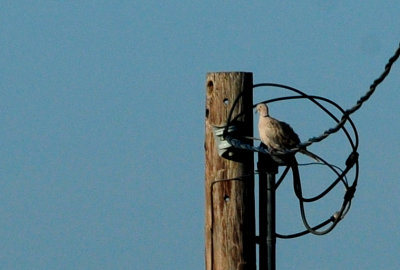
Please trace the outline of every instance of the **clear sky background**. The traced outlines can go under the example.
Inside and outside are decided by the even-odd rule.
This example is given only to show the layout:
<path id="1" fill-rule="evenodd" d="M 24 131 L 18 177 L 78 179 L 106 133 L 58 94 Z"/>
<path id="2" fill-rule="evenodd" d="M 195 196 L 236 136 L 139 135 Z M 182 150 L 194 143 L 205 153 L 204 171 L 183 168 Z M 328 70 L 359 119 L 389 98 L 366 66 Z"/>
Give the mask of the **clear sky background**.
<path id="1" fill-rule="evenodd" d="M 400 41 L 400 4 L 399 0 L 383 1 L 92 1 L 5 1 L 0 4 L 0 269 L 204 269 L 204 152 L 205 76 L 208 71 L 246 71 L 254 73 L 254 83 L 271 82 L 288 84 L 310 93 L 331 98 L 346 109 L 352 106 L 381 72 Z M 400 63 L 395 63 L 392 72 L 372 97 L 353 117 L 360 134 L 360 174 L 359 185 L 350 212 L 334 231 L 324 237 L 308 236 L 293 240 L 277 240 L 277 269 L 400 269 L 399 163 L 399 137 Z M 282 103 L 273 103 L 271 114 L 292 124 L 303 140 L 320 134 L 334 123 L 307 103 Z M 289 178 L 277 193 L 277 230 L 283 234 L 303 230 Z M 350 147 L 339 137 L 324 142 L 324 152 L 314 145 L 312 149 L 337 161 L 342 168 Z M 331 197 L 336 206 L 332 208 L 329 202 L 310 209 L 311 222 L 325 220 L 338 209 L 344 188 L 339 187 Z M 329 183 L 314 167 L 307 167 L 307 183 Z M 269 99 L 272 89 L 255 90 L 255 100 Z"/>

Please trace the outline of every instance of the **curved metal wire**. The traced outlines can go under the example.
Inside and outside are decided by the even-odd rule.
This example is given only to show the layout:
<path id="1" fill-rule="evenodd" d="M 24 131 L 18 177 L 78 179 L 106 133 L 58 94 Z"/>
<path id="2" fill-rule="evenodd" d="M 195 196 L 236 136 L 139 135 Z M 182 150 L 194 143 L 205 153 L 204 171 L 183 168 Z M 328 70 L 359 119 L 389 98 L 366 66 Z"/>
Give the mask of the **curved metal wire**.
<path id="1" fill-rule="evenodd" d="M 285 235 L 276 234 L 277 237 L 288 239 L 301 236 L 310 233 L 320 235 L 329 233 L 342 220 L 349 210 L 351 206 L 351 201 L 354 195 L 358 181 L 359 169 L 358 155 L 357 151 L 359 143 L 359 139 L 357 130 L 353 122 L 349 116 L 359 109 L 372 95 L 380 83 L 382 83 L 390 72 L 392 66 L 400 55 L 400 43 L 398 48 L 394 54 L 388 61 L 383 72 L 370 86 L 369 90 L 358 100 L 354 106 L 346 110 L 342 109 L 338 104 L 326 98 L 313 95 L 307 95 L 302 91 L 293 87 L 281 84 L 273 83 L 262 83 L 253 85 L 253 88 L 264 87 L 273 87 L 290 90 L 298 95 L 282 97 L 267 100 L 262 103 L 267 103 L 293 99 L 308 99 L 322 110 L 336 122 L 335 126 L 324 131 L 321 135 L 311 138 L 306 141 L 299 143 L 295 148 L 272 154 L 268 150 L 263 147 L 256 147 L 248 144 L 244 144 L 239 138 L 234 138 L 228 133 L 228 129 L 232 122 L 248 112 L 248 110 L 232 118 L 233 111 L 242 94 L 239 94 L 233 102 L 223 134 L 224 138 L 234 147 L 251 151 L 264 153 L 272 156 L 278 156 L 290 161 L 280 178 L 275 185 L 276 190 L 290 169 L 292 169 L 293 181 L 293 188 L 298 199 L 302 220 L 306 230 L 295 234 Z M 337 176 L 336 180 L 320 194 L 312 198 L 303 198 L 302 189 L 298 165 L 294 155 L 298 151 L 316 142 L 319 142 L 325 139 L 330 135 L 339 131 L 342 129 L 351 146 L 352 151 L 346 161 L 346 168 L 343 170 L 336 166 L 328 163 L 325 159 L 320 158 L 324 165 L 328 166 Z M 313 227 L 310 226 L 307 220 L 304 207 L 304 203 L 316 201 L 320 199 L 330 192 L 340 181 L 345 185 L 346 191 L 341 208 L 336 214 L 318 225 Z M 320 101 L 331 104 L 343 114 L 339 120 L 333 113 L 320 103 Z M 350 186 L 345 175 L 355 166 L 355 174 L 353 183 Z M 345 126 L 347 122 L 349 123 L 354 135 L 354 140 Z M 333 223 L 326 229 L 320 232 L 319 229 L 329 224 L 331 221 Z"/>

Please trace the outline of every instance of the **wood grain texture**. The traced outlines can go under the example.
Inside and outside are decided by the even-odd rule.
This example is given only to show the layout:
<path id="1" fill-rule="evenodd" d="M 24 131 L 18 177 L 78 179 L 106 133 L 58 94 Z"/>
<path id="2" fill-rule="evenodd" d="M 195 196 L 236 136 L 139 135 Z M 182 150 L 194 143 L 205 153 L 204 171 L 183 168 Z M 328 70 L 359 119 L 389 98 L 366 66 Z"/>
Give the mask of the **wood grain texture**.
<path id="1" fill-rule="evenodd" d="M 254 156 L 252 152 L 242 152 L 236 157 L 235 161 L 221 158 L 218 154 L 213 134 L 212 126 L 225 126 L 229 112 L 237 96 L 242 93 L 242 97 L 236 105 L 232 117 L 246 110 L 245 115 L 236 123 L 239 134 L 246 136 L 253 136 L 252 89 L 252 74 L 243 72 L 220 72 L 218 73 L 208 73 L 206 79 L 206 109 L 205 132 L 205 220 L 206 270 L 256 269 L 255 246 L 254 179 Z M 214 182 L 222 179 L 233 179 L 229 181 Z"/>

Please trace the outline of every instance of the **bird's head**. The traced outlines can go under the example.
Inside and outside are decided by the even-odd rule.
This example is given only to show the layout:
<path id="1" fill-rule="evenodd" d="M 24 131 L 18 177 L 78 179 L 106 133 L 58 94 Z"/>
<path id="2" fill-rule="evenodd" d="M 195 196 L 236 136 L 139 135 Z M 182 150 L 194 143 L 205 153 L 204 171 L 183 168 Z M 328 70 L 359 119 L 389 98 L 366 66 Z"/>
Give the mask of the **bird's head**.
<path id="1" fill-rule="evenodd" d="M 256 113 L 257 111 L 260 115 L 261 116 L 269 116 L 269 111 L 267 105 L 263 103 L 259 103 L 256 107 Z"/>

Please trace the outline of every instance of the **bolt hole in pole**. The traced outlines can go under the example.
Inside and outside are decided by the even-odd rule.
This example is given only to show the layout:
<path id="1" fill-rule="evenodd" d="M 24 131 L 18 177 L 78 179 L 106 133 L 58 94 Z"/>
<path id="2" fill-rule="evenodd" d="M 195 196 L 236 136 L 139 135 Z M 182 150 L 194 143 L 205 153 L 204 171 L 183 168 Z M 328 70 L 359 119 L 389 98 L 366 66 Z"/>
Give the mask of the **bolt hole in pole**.
<path id="1" fill-rule="evenodd" d="M 231 201 L 230 200 L 230 199 L 229 195 L 225 195 L 224 197 L 224 201 L 227 202 Z"/>
<path id="2" fill-rule="evenodd" d="M 229 103 L 229 99 L 228 98 L 224 98 L 223 103 L 226 105 L 230 104 Z"/>
<path id="3" fill-rule="evenodd" d="M 210 95 L 211 95 L 214 89 L 214 85 L 213 81 L 209 80 L 211 81 L 208 81 L 207 86 L 207 94 Z"/>

